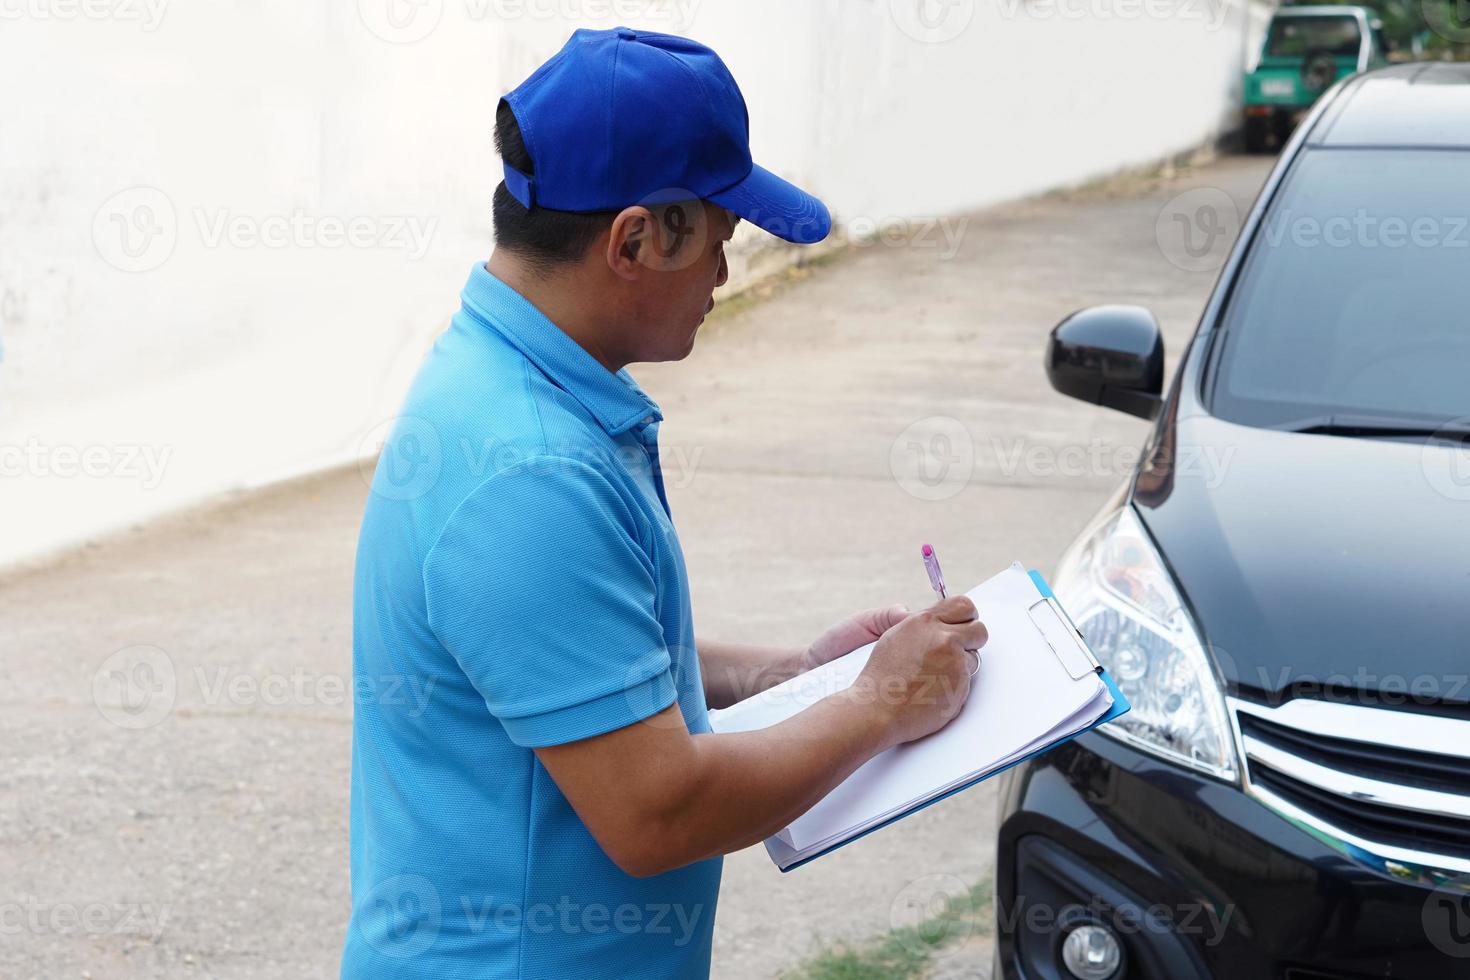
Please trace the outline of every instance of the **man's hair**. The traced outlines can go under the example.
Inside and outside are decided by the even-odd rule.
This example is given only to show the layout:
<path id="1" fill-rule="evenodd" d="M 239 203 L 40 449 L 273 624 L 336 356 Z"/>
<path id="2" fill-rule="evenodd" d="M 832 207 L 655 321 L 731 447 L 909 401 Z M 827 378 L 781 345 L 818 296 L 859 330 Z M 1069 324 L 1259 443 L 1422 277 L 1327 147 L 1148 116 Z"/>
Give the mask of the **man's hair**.
<path id="1" fill-rule="evenodd" d="M 540 206 L 530 211 L 514 198 L 502 180 L 495 192 L 493 202 L 493 222 L 497 247 L 505 248 L 543 270 L 581 259 L 596 240 L 611 224 L 618 211 L 601 211 L 582 213 L 551 210 Z M 525 146 L 519 125 L 509 104 L 502 99 L 496 112 L 495 145 L 505 163 L 528 176 L 535 176 L 534 164 Z"/>

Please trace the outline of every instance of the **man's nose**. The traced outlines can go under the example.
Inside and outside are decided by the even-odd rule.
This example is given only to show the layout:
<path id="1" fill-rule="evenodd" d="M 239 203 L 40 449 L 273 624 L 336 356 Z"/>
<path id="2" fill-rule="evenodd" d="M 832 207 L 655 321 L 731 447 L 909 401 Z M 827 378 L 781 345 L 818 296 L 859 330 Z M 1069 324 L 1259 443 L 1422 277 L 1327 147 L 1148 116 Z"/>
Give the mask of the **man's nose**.
<path id="1" fill-rule="evenodd" d="M 723 286 L 727 281 L 729 272 L 727 259 L 722 252 L 720 259 L 719 270 L 716 283 L 716 287 Z"/>

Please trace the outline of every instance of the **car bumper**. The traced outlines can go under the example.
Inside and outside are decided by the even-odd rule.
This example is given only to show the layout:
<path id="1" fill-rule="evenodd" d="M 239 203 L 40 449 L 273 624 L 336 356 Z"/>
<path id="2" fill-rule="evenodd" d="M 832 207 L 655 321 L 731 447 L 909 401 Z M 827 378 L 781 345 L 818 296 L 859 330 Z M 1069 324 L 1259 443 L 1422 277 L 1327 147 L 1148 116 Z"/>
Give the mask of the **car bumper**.
<path id="1" fill-rule="evenodd" d="M 1122 944 L 1124 978 L 1307 980 L 1354 980 L 1365 977 L 1444 978 L 1470 976 L 1470 908 L 1432 900 L 1444 893 L 1363 867 L 1231 786 L 1163 762 L 1099 734 L 1090 733 L 1008 773 L 1003 786 L 996 883 L 998 975 L 1010 980 L 1070 977 L 1060 963 L 1060 944 L 1071 922 L 1085 919 L 1110 925 Z"/>

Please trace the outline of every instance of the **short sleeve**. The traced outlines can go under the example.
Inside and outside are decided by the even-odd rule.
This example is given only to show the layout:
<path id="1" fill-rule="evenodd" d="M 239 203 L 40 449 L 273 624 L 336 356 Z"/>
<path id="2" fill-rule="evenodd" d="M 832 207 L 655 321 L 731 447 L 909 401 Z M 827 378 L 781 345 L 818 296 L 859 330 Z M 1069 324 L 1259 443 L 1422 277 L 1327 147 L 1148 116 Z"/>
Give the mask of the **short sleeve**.
<path id="1" fill-rule="evenodd" d="M 654 565 L 641 543 L 636 512 L 605 476 L 583 462 L 539 456 L 488 478 L 458 506 L 424 559 L 423 574 L 429 625 L 441 643 L 456 659 L 514 742 L 530 748 L 566 743 L 616 730 L 658 713 L 674 702 L 675 688 L 661 626 L 656 616 Z"/>

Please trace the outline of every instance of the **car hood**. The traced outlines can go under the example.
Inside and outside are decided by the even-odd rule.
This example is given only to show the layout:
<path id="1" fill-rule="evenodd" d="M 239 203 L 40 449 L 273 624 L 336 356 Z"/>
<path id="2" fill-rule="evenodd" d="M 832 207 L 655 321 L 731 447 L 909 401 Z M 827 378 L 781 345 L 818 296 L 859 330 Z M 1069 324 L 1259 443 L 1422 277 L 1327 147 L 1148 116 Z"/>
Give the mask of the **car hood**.
<path id="1" fill-rule="evenodd" d="M 1292 433 L 1239 426 L 1206 416 L 1173 420 L 1135 484 L 1133 502 L 1174 574 L 1231 691 L 1247 697 L 1272 699 L 1291 696 L 1340 697 L 1388 706 L 1422 707 L 1470 701 L 1470 472 L 1454 472 L 1451 454 L 1465 454 L 1464 448 L 1442 443 Z"/>

